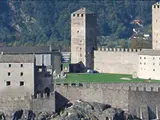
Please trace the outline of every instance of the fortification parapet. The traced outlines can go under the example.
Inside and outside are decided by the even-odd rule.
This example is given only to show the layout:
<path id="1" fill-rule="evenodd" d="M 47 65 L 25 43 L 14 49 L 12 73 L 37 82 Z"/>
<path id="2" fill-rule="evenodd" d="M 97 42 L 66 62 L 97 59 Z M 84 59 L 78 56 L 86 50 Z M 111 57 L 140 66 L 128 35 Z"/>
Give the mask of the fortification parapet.
<path id="1" fill-rule="evenodd" d="M 141 50 L 142 49 L 138 49 L 124 48 L 111 48 L 99 47 L 98 50 L 99 51 L 113 52 L 140 52 Z"/>

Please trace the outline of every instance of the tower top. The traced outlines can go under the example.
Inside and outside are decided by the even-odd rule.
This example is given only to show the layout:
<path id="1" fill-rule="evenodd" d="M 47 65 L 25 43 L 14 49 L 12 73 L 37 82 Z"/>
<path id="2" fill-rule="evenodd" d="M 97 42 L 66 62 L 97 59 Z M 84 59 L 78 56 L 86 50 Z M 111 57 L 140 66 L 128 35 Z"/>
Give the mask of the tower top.
<path id="1" fill-rule="evenodd" d="M 159 1 L 154 4 L 152 5 L 160 5 L 160 1 Z"/>
<path id="2" fill-rule="evenodd" d="M 84 7 L 72 13 L 73 14 L 93 14 L 95 13 L 89 10 Z"/>

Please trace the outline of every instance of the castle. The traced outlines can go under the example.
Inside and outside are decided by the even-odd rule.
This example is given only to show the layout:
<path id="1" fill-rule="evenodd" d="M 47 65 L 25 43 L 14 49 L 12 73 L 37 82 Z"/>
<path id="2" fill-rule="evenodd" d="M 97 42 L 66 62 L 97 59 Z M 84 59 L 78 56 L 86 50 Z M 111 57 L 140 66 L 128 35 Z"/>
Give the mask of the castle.
<path id="1" fill-rule="evenodd" d="M 158 71 L 160 70 L 160 27 L 159 16 L 160 18 L 159 12 L 159 8 L 160 4 L 158 3 L 157 3 L 152 6 L 152 49 L 136 49 L 114 48 L 97 48 L 96 43 L 96 38 L 97 34 L 96 27 L 96 15 L 92 12 L 86 9 L 87 8 L 82 8 L 77 11 L 72 13 L 71 16 L 71 63 L 74 64 L 79 63 L 83 63 L 85 69 L 93 69 L 98 71 L 101 73 L 108 73 L 127 74 L 131 74 L 135 75 L 139 78 L 148 79 L 153 79 L 160 80 L 160 75 Z"/>

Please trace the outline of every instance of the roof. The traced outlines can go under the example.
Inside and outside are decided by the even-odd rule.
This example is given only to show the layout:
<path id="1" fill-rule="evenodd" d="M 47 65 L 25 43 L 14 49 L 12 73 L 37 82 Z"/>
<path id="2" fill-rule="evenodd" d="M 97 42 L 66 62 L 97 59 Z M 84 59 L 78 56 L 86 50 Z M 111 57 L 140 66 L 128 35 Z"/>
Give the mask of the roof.
<path id="1" fill-rule="evenodd" d="M 93 14 L 95 13 L 85 8 L 82 8 L 72 13 L 73 14 Z"/>
<path id="2" fill-rule="evenodd" d="M 14 55 L 5 55 L 1 54 L 0 57 L 0 63 L 34 63 L 35 59 L 34 55 L 28 55 L 30 54 L 24 55 L 16 55 L 18 54 Z"/>
<path id="3" fill-rule="evenodd" d="M 155 56 L 160 56 L 160 50 L 147 49 L 143 49 L 137 54 L 142 55 Z"/>
<path id="4" fill-rule="evenodd" d="M 152 5 L 160 5 L 160 1 L 159 1 L 154 4 Z"/>
<path id="5" fill-rule="evenodd" d="M 58 51 L 56 50 L 51 49 L 53 50 L 51 51 L 49 46 L 40 46 L 36 47 L 30 46 L 23 46 L 21 47 L 0 47 L 0 52 L 7 53 L 16 53 L 20 54 L 29 53 L 49 53 L 53 51 Z"/>

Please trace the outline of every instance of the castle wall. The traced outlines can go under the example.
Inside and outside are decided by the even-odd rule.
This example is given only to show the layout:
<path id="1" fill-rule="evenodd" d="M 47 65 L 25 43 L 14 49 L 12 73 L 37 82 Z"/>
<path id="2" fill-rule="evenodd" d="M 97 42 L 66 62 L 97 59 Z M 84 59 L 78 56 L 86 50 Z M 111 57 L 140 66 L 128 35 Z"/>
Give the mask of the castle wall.
<path id="1" fill-rule="evenodd" d="M 0 111 L 2 111 L 6 114 L 10 116 L 16 111 L 19 110 L 31 110 L 36 113 L 43 112 L 50 112 L 55 111 L 55 95 L 53 92 L 49 97 L 45 94 L 39 95 L 41 94 L 37 94 L 37 97 L 35 98 L 27 96 L 15 97 L 2 97 L 0 100 Z"/>
<path id="2" fill-rule="evenodd" d="M 79 99 L 90 102 L 97 102 L 109 104 L 113 106 L 114 107 L 121 108 L 126 111 L 143 119 L 144 120 L 149 120 L 149 118 L 153 118 L 157 117 L 160 113 L 159 101 L 160 99 L 160 84 L 154 83 L 115 83 L 109 84 L 64 84 L 56 85 L 56 91 L 67 99 L 70 100 L 77 100 Z M 59 100 L 59 104 L 63 104 Z"/>
<path id="3" fill-rule="evenodd" d="M 101 48 L 96 51 L 94 51 L 94 69 L 102 73 L 110 73 L 127 74 L 132 74 L 137 71 L 138 55 L 138 51 L 140 51 L 140 49 L 129 49 L 111 48 Z"/>

